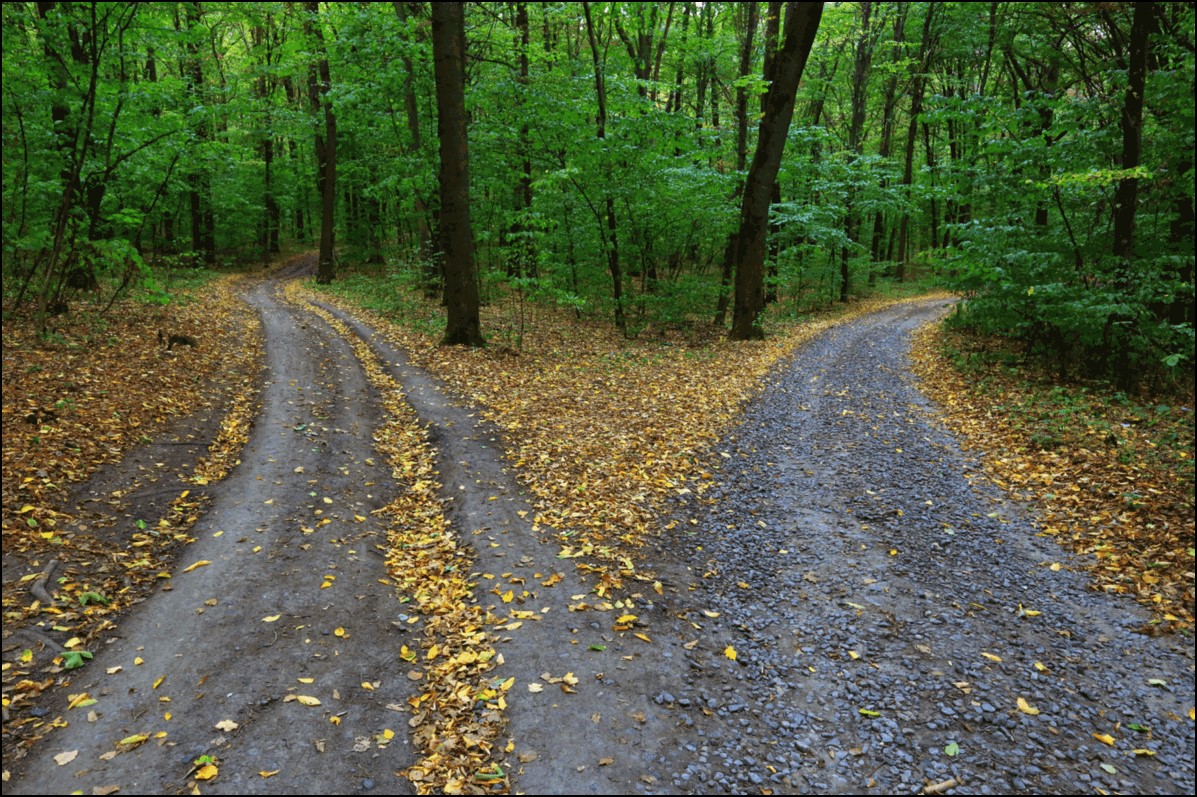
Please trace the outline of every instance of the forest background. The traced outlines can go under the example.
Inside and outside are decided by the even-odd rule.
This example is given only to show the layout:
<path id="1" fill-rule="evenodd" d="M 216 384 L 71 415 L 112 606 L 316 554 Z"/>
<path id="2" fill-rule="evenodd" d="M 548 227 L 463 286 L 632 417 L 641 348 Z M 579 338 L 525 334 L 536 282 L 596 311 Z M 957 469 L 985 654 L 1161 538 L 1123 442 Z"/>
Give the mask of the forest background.
<path id="1" fill-rule="evenodd" d="M 805 70 L 772 199 L 764 299 L 785 316 L 868 292 L 883 280 L 933 275 L 966 297 L 959 322 L 1019 339 L 1028 354 L 1045 356 L 1063 376 L 1112 377 L 1125 389 L 1183 383 L 1193 355 L 1193 15 L 1183 3 L 902 3 L 828 4 Z M 4 277 L 10 304 L 36 299 L 39 327 L 88 292 L 102 306 L 127 293 L 167 303 L 166 277 L 184 267 L 268 262 L 286 246 L 329 235 L 321 280 L 351 271 L 380 294 L 440 291 L 437 104 L 427 4 L 209 3 L 41 3 L 4 5 Z M 783 13 L 781 3 L 467 3 L 465 72 L 476 283 L 484 303 L 502 297 L 611 319 L 628 334 L 725 319 L 734 263 L 723 254 L 735 220 Z M 517 346 L 526 313 L 506 329 L 486 331 Z"/>

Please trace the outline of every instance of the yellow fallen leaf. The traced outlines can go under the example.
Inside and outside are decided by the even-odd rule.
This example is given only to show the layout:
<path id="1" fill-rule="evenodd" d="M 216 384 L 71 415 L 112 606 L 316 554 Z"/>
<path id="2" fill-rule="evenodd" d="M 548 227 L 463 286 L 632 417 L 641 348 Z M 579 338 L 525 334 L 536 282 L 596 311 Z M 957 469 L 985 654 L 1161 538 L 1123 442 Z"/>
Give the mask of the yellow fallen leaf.
<path id="1" fill-rule="evenodd" d="M 636 615 L 630 614 L 624 614 L 617 618 L 616 622 L 620 624 L 629 624 L 635 622 L 636 619 L 638 619 Z"/>
<path id="2" fill-rule="evenodd" d="M 382 735 L 385 739 L 389 740 L 394 738 L 395 734 L 393 730 L 389 729 L 383 729 Z"/>
<path id="3" fill-rule="evenodd" d="M 1040 711 L 1027 702 L 1024 698 L 1020 697 L 1017 700 L 1017 708 L 1024 713 L 1031 715 L 1038 715 Z"/>
<path id="4" fill-rule="evenodd" d="M 502 594 L 501 597 L 503 603 L 509 603 L 513 600 L 514 596 L 513 590 L 509 590 Z"/>
<path id="5" fill-rule="evenodd" d="M 282 770 L 275 770 L 271 771 L 259 771 L 258 773 L 260 777 L 264 778 L 268 778 L 278 774 Z"/>
<path id="6" fill-rule="evenodd" d="M 164 681 L 166 676 L 161 676 L 152 683 L 152 689 L 157 689 Z"/>
<path id="7" fill-rule="evenodd" d="M 997 655 L 986 652 L 982 652 L 981 655 L 985 658 L 992 661 L 1001 663 L 1003 659 Z"/>
<path id="8" fill-rule="evenodd" d="M 73 761 L 78 755 L 78 749 L 61 753 L 54 756 L 54 760 L 59 766 L 63 766 Z"/>
<path id="9" fill-rule="evenodd" d="M 849 650 L 848 653 L 851 659 L 855 660 L 861 658 L 858 652 L 853 650 Z"/>
<path id="10" fill-rule="evenodd" d="M 196 772 L 194 776 L 196 780 L 209 780 L 215 778 L 218 774 L 218 769 L 215 765 L 209 764 L 205 764 Z"/>
<path id="11" fill-rule="evenodd" d="M 1096 732 L 1092 734 L 1094 738 L 1108 745 L 1113 746 L 1116 740 L 1111 735 L 1107 734 L 1100 734 Z"/>
<path id="12" fill-rule="evenodd" d="M 737 660 L 737 653 L 733 646 L 729 645 L 724 649 L 724 655 L 728 658 L 734 661 Z"/>
<path id="13" fill-rule="evenodd" d="M 194 563 L 186 568 L 181 572 L 185 573 L 190 572 L 200 567 L 209 565 L 212 563 L 208 560 L 201 560 Z"/>
<path id="14" fill-rule="evenodd" d="M 750 585 L 746 582 L 742 581 L 738 581 L 737 586 L 743 589 L 751 589 Z"/>
<path id="15" fill-rule="evenodd" d="M 1040 662 L 1036 661 L 1034 664 L 1035 669 L 1040 672 L 1047 672 L 1048 668 Z"/>
<path id="16" fill-rule="evenodd" d="M 528 686 L 528 691 L 534 693 L 539 693 L 543 691 L 545 685 L 538 683 L 530 683 Z"/>
<path id="17" fill-rule="evenodd" d="M 277 615 L 267 616 L 262 618 L 262 621 L 269 623 L 275 622 L 280 619 L 281 615 Z"/>
<path id="18" fill-rule="evenodd" d="M 141 657 L 135 657 L 134 662 L 135 665 L 141 665 L 145 662 L 144 661 Z"/>
<path id="19" fill-rule="evenodd" d="M 374 686 L 372 683 L 363 681 L 360 686 L 367 691 L 374 691 Z"/>
<path id="20" fill-rule="evenodd" d="M 310 677 L 298 677 L 297 680 L 299 683 L 309 684 L 313 683 L 315 679 Z"/>
<path id="21" fill-rule="evenodd" d="M 634 633 L 634 636 L 638 638 L 647 643 L 651 643 L 653 641 L 648 636 L 642 633 Z"/>
<path id="22" fill-rule="evenodd" d="M 334 715 L 329 718 L 330 723 L 338 727 L 341 723 L 341 716 Z"/>
<path id="23" fill-rule="evenodd" d="M 709 610 L 702 610 L 702 614 L 707 617 L 712 619 L 720 617 L 720 612 Z"/>
<path id="24" fill-rule="evenodd" d="M 1132 753 L 1137 756 L 1155 756 L 1157 753 L 1153 750 L 1142 748 L 1137 748 L 1132 750 Z"/>
<path id="25" fill-rule="evenodd" d="M 1050 570 L 1055 571 L 1059 571 L 1061 568 L 1061 564 L 1057 562 L 1058 563 L 1052 563 L 1050 566 Z"/>
<path id="26" fill-rule="evenodd" d="M 317 698 L 313 696 L 301 695 L 297 695 L 295 700 L 306 706 L 312 707 L 321 705 L 321 701 Z"/>
<path id="27" fill-rule="evenodd" d="M 345 638 L 349 635 L 344 627 L 337 627 L 334 631 L 334 635 L 340 638 Z"/>
<path id="28" fill-rule="evenodd" d="M 216 723 L 214 728 L 226 732 L 231 732 L 240 727 L 238 723 L 230 719 L 226 719 Z"/>
<path id="29" fill-rule="evenodd" d="M 149 737 L 145 734 L 134 734 L 123 739 L 118 742 L 118 745 L 123 745 L 136 746 L 146 741 Z"/>

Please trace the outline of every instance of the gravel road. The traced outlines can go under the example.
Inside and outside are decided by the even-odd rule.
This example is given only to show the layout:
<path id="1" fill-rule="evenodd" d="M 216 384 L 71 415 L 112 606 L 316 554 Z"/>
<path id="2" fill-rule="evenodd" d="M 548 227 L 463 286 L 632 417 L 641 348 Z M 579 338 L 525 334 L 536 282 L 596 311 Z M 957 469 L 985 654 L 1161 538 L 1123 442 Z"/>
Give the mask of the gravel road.
<path id="1" fill-rule="evenodd" d="M 912 383 L 906 359 L 911 331 L 944 311 L 938 304 L 905 304 L 833 330 L 796 353 L 712 459 L 723 464 L 712 503 L 679 507 L 681 526 L 660 545 L 658 564 L 687 590 L 671 607 L 676 638 L 699 639 L 674 687 L 651 697 L 679 729 L 678 746 L 657 758 L 647 779 L 631 784 L 642 791 L 685 792 L 914 793 L 931 784 L 960 783 L 954 793 L 1192 793 L 1194 784 L 1193 641 L 1186 637 L 1149 638 L 1133 631 L 1149 618 L 1129 597 L 1094 593 L 1065 551 L 1038 535 L 1024 508 L 1010 505 L 978 476 L 979 464 L 934 420 L 934 412 Z"/>

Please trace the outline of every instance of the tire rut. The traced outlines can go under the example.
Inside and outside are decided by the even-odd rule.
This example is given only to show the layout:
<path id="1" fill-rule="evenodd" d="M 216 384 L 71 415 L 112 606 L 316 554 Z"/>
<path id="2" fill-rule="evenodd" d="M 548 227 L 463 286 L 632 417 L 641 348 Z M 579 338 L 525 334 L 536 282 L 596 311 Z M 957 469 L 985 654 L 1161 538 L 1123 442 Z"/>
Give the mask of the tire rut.
<path id="1" fill-rule="evenodd" d="M 192 529 L 196 538 L 181 563 L 210 562 L 191 571 L 179 571 L 131 614 L 74 680 L 69 691 L 90 694 L 96 705 L 64 713 L 69 724 L 50 736 L 26 759 L 5 793 L 61 793 L 116 785 L 126 793 L 171 793 L 185 788 L 197 756 L 216 756 L 221 776 L 202 785 L 206 793 L 345 793 L 372 787 L 382 776 L 391 779 L 390 789 L 411 793 L 410 784 L 392 774 L 414 762 L 405 732 L 382 744 L 376 736 L 387 728 L 402 729 L 406 717 L 387 706 L 404 706 L 413 689 L 397 665 L 399 645 L 411 634 L 392 588 L 379 583 L 387 574 L 377 549 L 386 532 L 369 513 L 384 504 L 392 485 L 387 469 L 374 463 L 370 434 L 379 421 L 378 403 L 346 344 L 322 323 L 280 303 L 269 281 L 251 290 L 247 299 L 262 314 L 267 357 L 261 412 L 238 467 L 221 486 L 207 514 Z M 317 697 L 322 705 L 313 708 L 287 698 L 299 694 Z M 137 733 L 149 738 L 139 745 L 118 746 L 118 742 Z M 52 756 L 77 750 L 75 760 L 59 767 Z M 226 719 L 240 726 L 230 732 L 215 727 Z"/>

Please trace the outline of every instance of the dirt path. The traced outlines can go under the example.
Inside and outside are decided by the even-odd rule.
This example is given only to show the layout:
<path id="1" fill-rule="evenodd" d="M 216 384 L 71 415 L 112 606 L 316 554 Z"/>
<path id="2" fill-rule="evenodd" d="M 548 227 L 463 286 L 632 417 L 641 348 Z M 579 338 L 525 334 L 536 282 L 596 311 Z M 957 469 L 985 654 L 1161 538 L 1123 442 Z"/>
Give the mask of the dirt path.
<path id="1" fill-rule="evenodd" d="M 1082 575 L 1043 566 L 1067 558 L 993 493 L 968 483 L 974 464 L 937 425 L 905 375 L 906 333 L 943 310 L 932 302 L 898 307 L 838 328 L 801 351 L 711 459 L 722 468 L 718 502 L 678 506 L 679 528 L 664 534 L 646 564 L 660 571 L 662 586 L 615 599 L 597 595 L 574 560 L 558 558 L 559 545 L 531 528 L 532 511 L 506 467 L 498 434 L 371 330 L 340 311 L 324 307 L 372 346 L 425 424 L 436 451 L 440 496 L 456 534 L 477 552 L 472 579 L 502 660 L 495 680 L 516 679 L 506 698 L 507 737 L 495 749 L 513 790 L 527 793 L 896 792 L 956 778 L 969 792 L 1190 791 L 1193 784 L 1192 643 L 1181 639 L 1150 640 L 1129 631 L 1143 621 L 1134 603 L 1088 592 Z M 61 793 L 117 785 L 126 793 L 169 793 L 185 789 L 198 756 L 216 756 L 221 775 L 200 786 L 207 793 L 411 792 L 411 783 L 395 774 L 417 759 L 407 735 L 412 668 L 398 658 L 422 627 L 387 582 L 381 551 L 385 530 L 370 512 L 386 504 L 395 488 L 371 444 L 382 411 L 347 341 L 314 313 L 283 303 L 269 281 L 248 296 L 262 314 L 269 362 L 260 415 L 239 467 L 220 489 L 181 565 L 208 560 L 138 607 L 68 690 L 97 698 L 21 762 L 5 793 Z M 136 733 L 150 738 L 129 750 L 117 743 Z M 318 697 L 319 707 L 287 698 Z M 1020 712 L 1019 697 L 1040 714 Z"/>
<path id="2" fill-rule="evenodd" d="M 387 575 L 376 547 L 384 538 L 370 511 L 382 505 L 389 488 L 388 470 L 375 463 L 370 434 L 379 417 L 378 404 L 346 344 L 316 319 L 299 315 L 279 302 L 271 282 L 253 289 L 247 300 L 260 310 L 268 343 L 263 409 L 237 469 L 221 487 L 207 515 L 192 530 L 196 539 L 181 563 L 210 562 L 189 572 L 176 572 L 166 588 L 140 605 L 70 686 L 72 694 L 87 692 L 97 704 L 63 713 L 71 724 L 52 734 L 24 761 L 5 793 L 64 793 L 116 785 L 125 793 L 174 793 L 186 785 L 196 757 L 218 756 L 221 776 L 203 789 L 212 793 L 346 793 L 369 787 L 376 778 L 388 777 L 391 790 L 406 785 L 391 773 L 413 763 L 403 730 L 406 717 L 387 706 L 404 705 L 411 688 L 396 664 L 400 644 L 412 633 L 391 588 L 378 582 Z M 318 708 L 283 700 L 290 694 L 319 698 Z M 132 749 L 118 742 L 136 734 L 150 737 Z M 375 736 L 390 728 L 398 734 L 382 748 Z M 78 751 L 71 762 L 57 766 L 53 756 Z M 228 719 L 240 726 L 224 732 L 216 726 Z"/>

